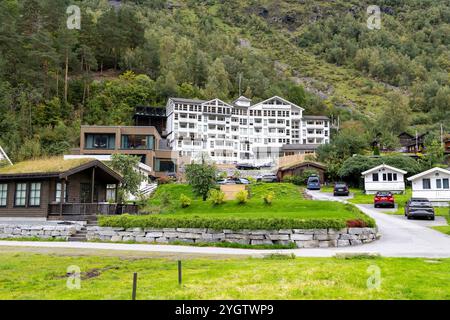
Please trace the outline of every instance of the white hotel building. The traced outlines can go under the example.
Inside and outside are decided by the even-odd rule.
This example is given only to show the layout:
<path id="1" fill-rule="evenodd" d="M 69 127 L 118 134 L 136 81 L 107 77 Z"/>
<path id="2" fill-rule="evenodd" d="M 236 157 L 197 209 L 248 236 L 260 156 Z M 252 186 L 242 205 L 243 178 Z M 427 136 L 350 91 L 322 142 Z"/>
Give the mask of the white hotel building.
<path id="1" fill-rule="evenodd" d="M 327 117 L 319 116 L 303 116 L 304 109 L 280 97 L 276 96 L 261 102 L 252 105 L 251 100 L 242 96 L 229 104 L 218 99 L 208 101 L 176 98 L 169 98 L 166 108 L 168 141 L 173 150 L 180 156 L 195 158 L 206 152 L 210 158 L 218 163 L 243 163 L 259 165 L 273 162 L 279 156 L 283 146 L 289 145 L 290 153 L 294 153 L 293 149 L 302 153 L 306 150 L 305 145 L 309 145 L 313 151 L 319 144 L 329 143 L 330 139 L 330 122 Z M 299 146 L 298 150 L 295 146 Z"/>

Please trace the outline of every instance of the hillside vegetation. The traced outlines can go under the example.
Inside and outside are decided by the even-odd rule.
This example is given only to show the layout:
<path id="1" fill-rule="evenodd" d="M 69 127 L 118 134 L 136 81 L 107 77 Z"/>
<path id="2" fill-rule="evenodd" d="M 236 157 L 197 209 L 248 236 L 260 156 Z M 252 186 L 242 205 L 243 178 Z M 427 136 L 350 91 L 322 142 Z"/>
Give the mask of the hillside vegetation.
<path id="1" fill-rule="evenodd" d="M 131 124 L 131 115 L 136 105 L 164 105 L 168 97 L 177 96 L 208 99 L 218 97 L 229 102 L 241 93 L 257 101 L 277 94 L 305 107 L 307 114 L 326 114 L 335 120 L 339 117 L 341 125 L 362 130 L 367 143 L 377 137 L 389 145 L 395 145 L 395 135 L 404 130 L 437 132 L 441 124 L 450 124 L 450 91 L 448 75 L 450 70 L 450 9 L 446 0 L 393 0 L 375 1 L 381 8 L 382 25 L 380 30 L 368 30 L 366 9 L 374 1 L 246 0 L 173 1 L 155 0 L 123 1 L 121 6 L 111 6 L 108 1 L 28 0 L 3 0 L 0 4 L 0 142 L 14 161 L 40 156 L 62 154 L 78 144 L 79 124 L 120 125 Z M 68 30 L 66 8 L 72 4 L 79 4 L 82 17 L 80 30 Z"/>

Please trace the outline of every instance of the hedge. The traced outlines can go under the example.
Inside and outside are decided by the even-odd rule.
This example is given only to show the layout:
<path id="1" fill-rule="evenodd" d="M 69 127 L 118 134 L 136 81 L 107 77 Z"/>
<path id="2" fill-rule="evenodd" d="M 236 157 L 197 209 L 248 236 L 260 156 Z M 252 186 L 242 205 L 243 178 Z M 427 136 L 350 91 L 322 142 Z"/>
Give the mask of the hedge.
<path id="1" fill-rule="evenodd" d="M 215 218 L 194 216 L 190 217 L 172 217 L 161 215 L 131 215 L 125 214 L 118 216 L 100 216 L 98 220 L 99 226 L 106 227 L 133 228 L 207 228 L 216 230 L 229 229 L 234 231 L 247 229 L 254 230 L 302 229 L 341 229 L 348 226 L 355 227 L 375 227 L 374 220 L 366 216 L 361 216 L 360 218 L 352 220 L 338 219 L 302 219 L 280 218 L 255 218 L 251 219 L 247 218 Z"/>

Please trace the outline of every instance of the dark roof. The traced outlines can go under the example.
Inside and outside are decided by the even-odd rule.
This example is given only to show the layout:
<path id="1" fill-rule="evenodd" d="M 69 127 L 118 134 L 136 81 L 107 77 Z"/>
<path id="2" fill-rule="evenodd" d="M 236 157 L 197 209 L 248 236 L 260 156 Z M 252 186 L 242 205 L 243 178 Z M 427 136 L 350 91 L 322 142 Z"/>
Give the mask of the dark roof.
<path id="1" fill-rule="evenodd" d="M 72 175 L 93 167 L 99 168 L 117 180 L 121 182 L 123 181 L 122 177 L 116 172 L 100 161 L 93 159 L 80 159 L 62 160 L 49 158 L 51 159 L 32 160 L 19 163 L 15 165 L 3 168 L 0 171 L 0 180 L 25 179 L 60 178 L 58 179 L 66 178 Z"/>
<path id="2" fill-rule="evenodd" d="M 207 102 L 207 100 L 190 99 L 182 98 L 173 97 L 168 99 L 172 100 L 175 103 L 182 103 L 197 104 L 201 104 L 205 102 Z"/>
<path id="3" fill-rule="evenodd" d="M 299 162 L 290 164 L 279 168 L 281 171 L 287 170 L 304 167 L 312 167 L 323 170 L 326 170 L 326 166 L 320 163 L 309 161 L 305 161 L 303 162 Z"/>
<path id="4" fill-rule="evenodd" d="M 306 120 L 330 120 L 329 117 L 325 116 L 321 116 L 309 115 L 303 115 L 303 119 Z"/>
<path id="5" fill-rule="evenodd" d="M 293 151 L 300 150 L 298 151 L 309 150 L 315 150 L 321 145 L 319 144 L 286 144 L 281 147 L 282 152 L 283 151 Z"/>

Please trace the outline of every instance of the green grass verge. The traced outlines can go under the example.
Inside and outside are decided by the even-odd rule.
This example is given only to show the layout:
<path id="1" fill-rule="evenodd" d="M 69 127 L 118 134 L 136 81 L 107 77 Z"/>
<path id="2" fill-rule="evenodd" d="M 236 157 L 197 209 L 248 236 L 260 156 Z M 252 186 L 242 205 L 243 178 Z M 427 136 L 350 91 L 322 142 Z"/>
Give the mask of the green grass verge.
<path id="1" fill-rule="evenodd" d="M 345 259 L 341 258 L 313 258 L 269 257 L 265 259 L 248 258 L 242 259 L 192 259 L 183 261 L 183 283 L 180 287 L 177 282 L 177 264 L 175 260 L 165 259 L 128 259 L 119 257 L 77 256 L 18 253 L 13 252 L 0 255 L 0 299 L 116 299 L 123 300 L 131 298 L 131 283 L 133 272 L 138 272 L 137 300 L 169 299 L 377 299 L 450 299 L 450 259 L 427 259 L 363 257 Z M 81 270 L 81 288 L 76 290 L 68 290 L 67 285 L 67 268 L 73 265 L 79 266 Z M 381 285 L 379 289 L 367 289 L 370 266 L 379 266 L 381 273 Z"/>
<path id="2" fill-rule="evenodd" d="M 450 235 L 450 227 L 449 225 L 447 226 L 435 226 L 431 228 L 445 234 Z"/>

